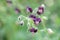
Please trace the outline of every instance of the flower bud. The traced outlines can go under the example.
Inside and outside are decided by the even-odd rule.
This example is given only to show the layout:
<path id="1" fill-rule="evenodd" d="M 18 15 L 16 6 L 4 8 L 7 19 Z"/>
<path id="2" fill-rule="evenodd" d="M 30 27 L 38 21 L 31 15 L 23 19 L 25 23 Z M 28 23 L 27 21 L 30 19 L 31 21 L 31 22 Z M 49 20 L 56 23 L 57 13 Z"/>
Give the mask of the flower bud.
<path id="1" fill-rule="evenodd" d="M 37 18 L 36 17 L 35 15 L 30 15 L 29 17 L 33 19 Z"/>
<path id="2" fill-rule="evenodd" d="M 16 13 L 20 13 L 21 11 L 17 8 L 15 8 Z"/>
<path id="3" fill-rule="evenodd" d="M 31 14 L 33 10 L 31 9 L 33 8 L 27 7 L 27 12 L 31 12 Z"/>

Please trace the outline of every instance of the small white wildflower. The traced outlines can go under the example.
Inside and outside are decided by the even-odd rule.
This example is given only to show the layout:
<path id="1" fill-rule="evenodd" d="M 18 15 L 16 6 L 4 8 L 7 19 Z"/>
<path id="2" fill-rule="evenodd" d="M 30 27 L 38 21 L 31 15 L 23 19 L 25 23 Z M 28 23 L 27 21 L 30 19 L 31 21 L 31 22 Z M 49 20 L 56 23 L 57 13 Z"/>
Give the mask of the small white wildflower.
<path id="1" fill-rule="evenodd" d="M 19 23 L 20 25 L 24 25 L 24 21 L 20 21 Z"/>
<path id="2" fill-rule="evenodd" d="M 19 22 L 21 20 L 21 16 L 19 16 L 18 19 Z"/>
<path id="3" fill-rule="evenodd" d="M 48 28 L 47 30 L 49 34 L 53 34 L 54 33 L 52 29 Z"/>
<path id="4" fill-rule="evenodd" d="M 18 21 L 25 20 L 26 20 L 26 17 L 22 15 L 21 14 L 18 18 Z"/>
<path id="5" fill-rule="evenodd" d="M 42 5 L 40 6 L 45 8 L 45 5 L 44 4 L 40 4 Z"/>

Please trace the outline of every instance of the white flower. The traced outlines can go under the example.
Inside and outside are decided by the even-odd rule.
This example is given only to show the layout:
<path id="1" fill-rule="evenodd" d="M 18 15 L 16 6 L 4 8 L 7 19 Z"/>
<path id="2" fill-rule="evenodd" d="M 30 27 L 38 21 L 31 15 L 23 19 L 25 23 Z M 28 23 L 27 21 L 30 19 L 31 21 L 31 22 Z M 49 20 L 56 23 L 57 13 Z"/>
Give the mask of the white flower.
<path id="1" fill-rule="evenodd" d="M 47 30 L 49 34 L 53 34 L 54 33 L 52 29 L 48 28 Z"/>
<path id="2" fill-rule="evenodd" d="M 40 6 L 45 8 L 45 5 L 44 4 L 40 4 L 42 5 Z"/>
<path id="3" fill-rule="evenodd" d="M 24 25 L 24 21 L 20 21 L 19 23 L 20 25 Z"/>
<path id="4" fill-rule="evenodd" d="M 19 22 L 21 20 L 21 16 L 19 16 L 18 19 Z"/>

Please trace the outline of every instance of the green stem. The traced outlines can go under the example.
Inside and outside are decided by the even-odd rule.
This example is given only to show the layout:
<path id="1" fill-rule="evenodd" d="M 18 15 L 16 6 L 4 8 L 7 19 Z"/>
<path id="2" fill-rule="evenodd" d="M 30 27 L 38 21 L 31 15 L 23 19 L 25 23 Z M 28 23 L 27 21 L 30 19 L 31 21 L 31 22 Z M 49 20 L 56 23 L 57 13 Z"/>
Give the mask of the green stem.
<path id="1" fill-rule="evenodd" d="M 45 31 L 47 33 L 46 25 L 45 24 L 43 20 L 42 23 L 42 24 Z"/>

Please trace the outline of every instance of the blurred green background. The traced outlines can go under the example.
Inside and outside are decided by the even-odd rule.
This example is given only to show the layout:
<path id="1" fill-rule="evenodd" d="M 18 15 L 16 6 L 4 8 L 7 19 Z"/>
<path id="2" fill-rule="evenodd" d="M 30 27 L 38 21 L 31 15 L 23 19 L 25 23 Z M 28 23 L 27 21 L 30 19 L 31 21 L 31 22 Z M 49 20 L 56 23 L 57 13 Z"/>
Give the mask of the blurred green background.
<path id="1" fill-rule="evenodd" d="M 7 0 L 0 0 L 0 40 L 60 40 L 60 0 L 11 0 L 12 2 L 12 4 L 9 4 L 5 1 Z M 54 34 L 51 34 L 51 35 L 45 32 L 42 32 L 40 31 L 34 34 L 30 33 L 32 32 L 27 32 L 27 24 L 26 26 L 27 22 L 26 24 L 25 23 L 23 27 L 19 25 L 16 24 L 16 20 L 17 20 L 19 15 L 24 15 L 25 16 L 26 15 L 26 11 L 25 11 L 27 6 L 29 6 L 33 9 L 34 9 L 39 6 L 42 4 L 45 4 L 45 11 L 43 15 L 47 17 L 49 19 L 43 23 L 45 23 L 45 27 L 47 28 L 51 28 L 54 32 Z M 14 9 L 16 7 L 18 8 L 22 11 L 18 14 L 17 15 Z M 37 26 L 38 28 L 38 30 L 44 29 L 42 23 L 41 23 Z"/>

